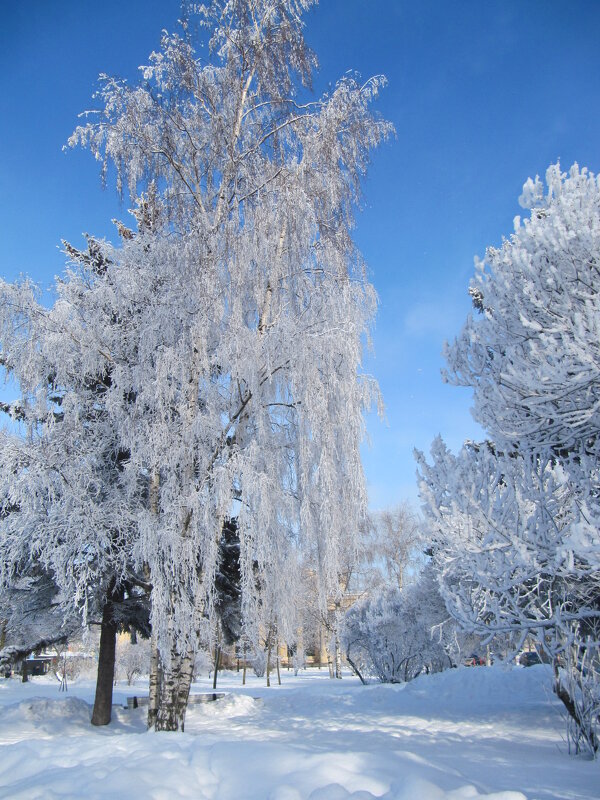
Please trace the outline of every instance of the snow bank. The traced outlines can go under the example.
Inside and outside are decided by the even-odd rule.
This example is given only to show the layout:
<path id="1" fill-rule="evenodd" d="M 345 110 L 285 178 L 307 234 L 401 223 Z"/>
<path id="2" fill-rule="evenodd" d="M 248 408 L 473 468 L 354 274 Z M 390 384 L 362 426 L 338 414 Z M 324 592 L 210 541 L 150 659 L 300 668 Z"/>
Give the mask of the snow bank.
<path id="1" fill-rule="evenodd" d="M 467 709 L 470 716 L 481 716 L 500 712 L 504 710 L 523 709 L 530 705 L 536 706 L 546 694 L 544 689 L 540 692 L 541 687 L 550 687 L 552 674 L 550 666 L 543 665 L 527 668 L 513 668 L 502 663 L 488 668 L 478 667 L 461 667 L 433 675 L 422 675 L 404 687 L 404 692 L 401 702 L 403 709 L 410 705 L 423 710 L 426 705 L 430 710 L 447 715 L 463 715 Z"/>

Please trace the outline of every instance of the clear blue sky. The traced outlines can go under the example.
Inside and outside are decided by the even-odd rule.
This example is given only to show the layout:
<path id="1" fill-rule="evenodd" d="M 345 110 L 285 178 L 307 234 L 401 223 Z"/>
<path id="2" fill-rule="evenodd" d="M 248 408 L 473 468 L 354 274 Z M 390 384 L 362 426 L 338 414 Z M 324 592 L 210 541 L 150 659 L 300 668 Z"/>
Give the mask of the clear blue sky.
<path id="1" fill-rule="evenodd" d="M 368 420 L 372 446 L 363 453 L 373 508 L 417 497 L 412 447 L 427 450 L 433 437 L 440 432 L 452 448 L 482 435 L 469 415 L 470 392 L 441 384 L 442 343 L 457 333 L 469 310 L 468 282 L 473 270 L 473 257 L 510 234 L 523 182 L 557 159 L 567 168 L 574 161 L 600 172 L 600 2 L 593 0 L 348 0 L 325 0 L 307 16 L 306 36 L 322 63 L 316 86 L 322 90 L 350 68 L 367 76 L 384 72 L 390 81 L 377 107 L 397 128 L 397 138 L 375 154 L 356 233 L 381 301 L 374 336 L 375 354 L 365 365 L 379 379 L 387 410 L 387 423 Z M 180 0 L 31 0 L 2 4 L 0 34 L 0 242 L 0 275 L 11 280 L 22 272 L 47 285 L 63 268 L 60 239 L 80 245 L 82 232 L 114 238 L 111 217 L 128 217 L 111 187 L 100 189 L 99 168 L 88 152 L 60 150 L 77 122 L 78 113 L 93 106 L 92 95 L 100 71 L 135 80 L 136 69 L 158 45 L 161 28 L 173 29 L 180 12 Z"/>

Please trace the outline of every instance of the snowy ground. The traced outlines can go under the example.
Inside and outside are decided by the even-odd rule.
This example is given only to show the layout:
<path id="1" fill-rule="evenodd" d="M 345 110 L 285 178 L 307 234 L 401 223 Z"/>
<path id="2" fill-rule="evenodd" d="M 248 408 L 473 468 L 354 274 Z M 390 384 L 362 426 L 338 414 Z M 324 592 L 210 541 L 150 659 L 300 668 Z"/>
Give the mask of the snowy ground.
<path id="1" fill-rule="evenodd" d="M 59 800 L 103 799 L 288 800 L 472 800 L 483 797 L 493 800 L 595 800 L 600 797 L 600 764 L 567 755 L 560 706 L 548 690 L 549 678 L 546 666 L 528 668 L 462 668 L 431 676 L 424 676 L 405 686 L 362 686 L 352 677 L 332 682 L 325 671 L 282 675 L 283 686 L 267 688 L 253 677 L 243 689 L 240 674 L 226 673 L 217 688 L 231 693 L 215 703 L 189 707 L 185 734 L 149 733 L 144 730 L 144 711 L 115 708 L 113 723 L 106 729 L 92 729 L 89 724 L 93 686 L 89 681 L 71 685 L 66 697 L 49 678 L 38 678 L 25 685 L 16 680 L 0 680 L 0 798 Z M 147 688 L 141 682 L 135 690 L 122 684 L 115 688 L 115 703 Z M 194 685 L 193 692 L 211 691 L 207 678 Z"/>

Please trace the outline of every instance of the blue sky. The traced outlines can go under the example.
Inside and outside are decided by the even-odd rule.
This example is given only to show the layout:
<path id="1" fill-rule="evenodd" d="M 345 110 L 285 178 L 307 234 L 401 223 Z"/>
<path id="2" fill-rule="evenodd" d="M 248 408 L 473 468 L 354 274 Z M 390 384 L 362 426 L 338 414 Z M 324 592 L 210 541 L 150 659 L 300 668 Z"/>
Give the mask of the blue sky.
<path id="1" fill-rule="evenodd" d="M 469 415 L 470 392 L 441 383 L 442 343 L 457 334 L 470 308 L 467 288 L 475 257 L 510 234 L 523 182 L 559 158 L 566 169 L 574 161 L 600 172 L 600 49 L 596 40 L 600 24 L 600 3 L 595 0 L 416 0 L 324 0 L 306 17 L 306 36 L 322 64 L 315 85 L 320 92 L 350 68 L 366 77 L 383 72 L 390 82 L 376 107 L 396 125 L 397 136 L 375 154 L 355 232 L 381 300 L 374 335 L 375 354 L 364 365 L 379 381 L 386 406 L 386 423 L 369 418 L 370 446 L 363 449 L 372 507 L 386 507 L 404 499 L 417 500 L 413 447 L 426 450 L 439 432 L 453 448 L 482 434 Z M 100 188 L 99 167 L 87 151 L 61 151 L 82 110 L 95 107 L 91 98 L 100 71 L 136 80 L 137 68 L 158 45 L 161 28 L 173 29 L 180 12 L 180 0 L 32 0 L 3 5 L 0 33 L 0 274 L 9 280 L 24 272 L 47 286 L 63 268 L 60 239 L 81 245 L 83 232 L 114 238 L 111 218 L 128 216 L 112 187 Z"/>

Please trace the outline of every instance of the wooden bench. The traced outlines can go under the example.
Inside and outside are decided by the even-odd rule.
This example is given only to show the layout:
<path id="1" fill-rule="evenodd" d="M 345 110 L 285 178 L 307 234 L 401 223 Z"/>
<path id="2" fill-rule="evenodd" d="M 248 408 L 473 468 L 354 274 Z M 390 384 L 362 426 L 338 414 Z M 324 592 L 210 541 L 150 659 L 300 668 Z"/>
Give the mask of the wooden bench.
<path id="1" fill-rule="evenodd" d="M 198 704 L 202 704 L 215 701 L 225 696 L 226 692 L 210 692 L 212 693 L 194 694 L 189 696 L 188 705 Z M 127 706 L 123 706 L 129 709 L 134 709 L 140 707 L 147 707 L 149 703 L 149 697 L 147 696 L 139 696 L 127 697 Z"/>

